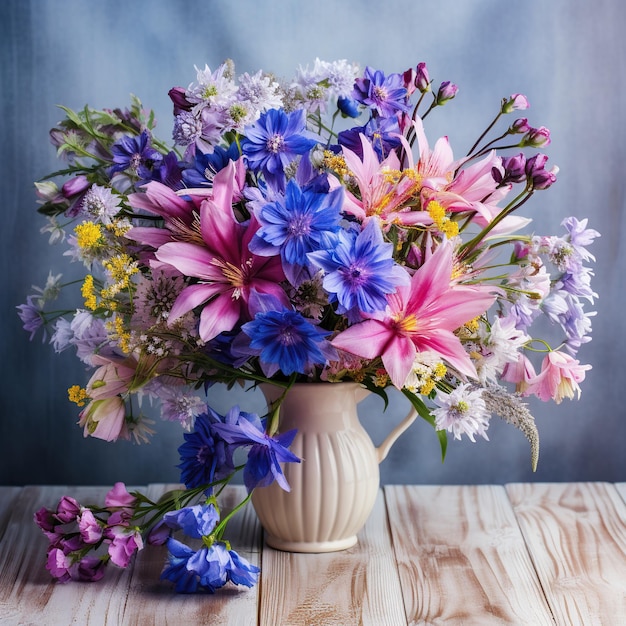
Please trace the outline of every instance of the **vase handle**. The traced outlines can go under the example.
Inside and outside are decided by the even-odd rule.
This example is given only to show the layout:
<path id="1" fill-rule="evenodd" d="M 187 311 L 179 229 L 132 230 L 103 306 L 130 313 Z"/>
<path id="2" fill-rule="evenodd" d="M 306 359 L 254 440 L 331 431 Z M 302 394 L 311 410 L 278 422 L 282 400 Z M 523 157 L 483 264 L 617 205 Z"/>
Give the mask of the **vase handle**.
<path id="1" fill-rule="evenodd" d="M 397 439 L 404 433 L 417 417 L 417 411 L 412 406 L 411 409 L 404 419 L 393 429 L 381 444 L 381 445 L 376 448 L 377 459 L 379 464 L 385 459 L 390 449 Z"/>

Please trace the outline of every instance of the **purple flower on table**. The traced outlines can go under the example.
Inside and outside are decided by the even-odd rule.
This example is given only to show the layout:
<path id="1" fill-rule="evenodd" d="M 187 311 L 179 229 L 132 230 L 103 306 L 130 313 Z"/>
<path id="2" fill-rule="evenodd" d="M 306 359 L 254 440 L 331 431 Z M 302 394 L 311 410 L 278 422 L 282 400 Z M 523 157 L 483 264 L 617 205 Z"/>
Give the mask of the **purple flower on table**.
<path id="1" fill-rule="evenodd" d="M 238 407 L 234 407 L 223 417 L 208 406 L 208 411 L 200 415 L 196 418 L 193 432 L 184 434 L 185 441 L 178 449 L 181 462 L 177 467 L 181 470 L 181 480 L 189 489 L 208 484 L 225 477 L 234 471 L 235 467 L 232 460 L 232 455 L 228 444 L 214 428 L 214 424 L 231 423 L 236 423 L 242 413 L 239 412 Z"/>
<path id="2" fill-rule="evenodd" d="M 152 147 L 149 132 L 145 130 L 138 136 L 125 136 L 114 143 L 111 149 L 113 160 L 113 164 L 109 169 L 109 175 L 112 176 L 118 172 L 129 171 L 137 176 L 141 179 L 149 179 L 154 165 L 163 159 L 162 154 Z"/>
<path id="3" fill-rule="evenodd" d="M 105 536 L 110 542 L 108 548 L 108 553 L 113 563 L 118 566 L 124 568 L 128 566 L 133 555 L 143 548 L 143 541 L 140 530 L 123 525 L 115 525 L 107 527 L 105 531 Z"/>
<path id="4" fill-rule="evenodd" d="M 128 492 L 124 483 L 122 482 L 116 482 L 106 495 L 105 498 L 105 505 L 108 507 L 118 507 L 129 508 L 133 506 L 137 498 Z"/>
<path id="5" fill-rule="evenodd" d="M 332 191 L 317 191 L 307 187 L 301 188 L 294 180 L 290 180 L 287 185 L 285 195 L 274 201 L 264 205 L 256 214 L 260 227 L 250 243 L 250 250 L 261 256 L 273 256 L 280 254 L 284 272 L 290 282 L 295 286 L 301 281 L 302 270 L 310 264 L 307 256 L 309 252 L 332 248 L 336 239 L 335 235 L 339 230 L 339 226 L 343 196 L 343 188 L 339 187 Z"/>
<path id="6" fill-rule="evenodd" d="M 375 70 L 368 66 L 365 70 L 363 78 L 356 78 L 353 94 L 354 99 L 376 111 L 381 117 L 392 117 L 398 112 L 409 112 L 407 97 L 408 93 L 404 85 L 403 75 L 393 73 L 386 77 L 382 71 Z"/>
<path id="7" fill-rule="evenodd" d="M 285 167 L 291 163 L 297 156 L 305 154 L 315 146 L 318 140 L 306 130 L 306 112 L 301 109 L 288 113 L 278 109 L 270 109 L 262 114 L 255 124 L 245 128 L 245 137 L 241 145 L 243 153 L 251 170 L 262 173 L 269 186 L 282 191 L 285 186 Z"/>
<path id="8" fill-rule="evenodd" d="M 92 511 L 87 508 L 83 508 L 77 520 L 81 539 L 85 544 L 95 544 L 99 542 L 103 534 L 103 530 L 102 526 L 95 517 Z"/>
<path id="9" fill-rule="evenodd" d="M 310 261 L 326 272 L 323 281 L 324 290 L 335 296 L 339 304 L 338 313 L 347 313 L 351 321 L 358 321 L 362 312 L 368 314 L 384 310 L 387 305 L 387 295 L 393 293 L 399 285 L 408 285 L 411 277 L 402 267 L 396 264 L 392 256 L 394 244 L 385 242 L 377 220 L 370 220 L 360 233 L 342 231 L 335 248 L 329 250 L 314 252 L 308 255 Z"/>
<path id="10" fill-rule="evenodd" d="M 73 498 L 69 496 L 63 496 L 60 500 L 57 506 L 56 512 L 54 516 L 61 524 L 72 522 L 76 520 L 80 513 L 81 508 L 78 502 Z"/>
<path id="11" fill-rule="evenodd" d="M 267 486 L 275 480 L 286 492 L 290 489 L 279 463 L 292 462 L 300 462 L 299 458 L 288 449 L 296 434 L 296 429 L 271 437 L 265 431 L 265 423 L 255 414 L 242 414 L 240 418 L 236 424 L 215 424 L 214 429 L 229 443 L 237 447 L 249 447 L 248 456 L 244 471 L 244 483 L 250 493 L 254 488 Z"/>

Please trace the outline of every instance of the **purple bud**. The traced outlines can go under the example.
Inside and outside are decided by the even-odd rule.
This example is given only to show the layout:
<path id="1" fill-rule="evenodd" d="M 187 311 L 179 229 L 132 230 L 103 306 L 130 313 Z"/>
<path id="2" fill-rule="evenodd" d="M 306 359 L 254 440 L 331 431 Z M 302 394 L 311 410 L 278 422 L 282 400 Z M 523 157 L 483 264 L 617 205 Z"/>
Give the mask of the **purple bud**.
<path id="1" fill-rule="evenodd" d="M 174 87 L 169 90 L 168 94 L 174 105 L 174 115 L 178 115 L 182 111 L 187 111 L 191 110 L 192 106 L 188 101 L 185 95 L 185 89 L 178 87 Z"/>
<path id="2" fill-rule="evenodd" d="M 62 523 L 74 522 L 80 513 L 80 506 L 76 500 L 68 496 L 63 496 L 57 506 L 55 517 Z"/>
<path id="3" fill-rule="evenodd" d="M 525 169 L 528 180 L 533 189 L 538 190 L 546 189 L 556 182 L 556 175 L 558 172 L 558 168 L 554 167 L 550 170 L 545 170 L 545 165 L 549 158 L 544 154 L 537 154 L 527 160 Z"/>
<path id="4" fill-rule="evenodd" d="M 504 114 L 508 114 L 515 110 L 523 110 L 529 108 L 529 103 L 527 99 L 524 95 L 520 94 L 512 94 L 509 99 L 503 99 L 502 102 L 501 112 Z"/>
<path id="5" fill-rule="evenodd" d="M 79 175 L 66 181 L 63 185 L 61 190 L 64 197 L 69 199 L 87 190 L 91 185 L 91 184 L 84 175 Z"/>
<path id="6" fill-rule="evenodd" d="M 531 128 L 522 139 L 520 143 L 520 147 L 543 147 L 550 144 L 550 131 L 544 127 L 540 127 L 538 128 Z"/>
<path id="7" fill-rule="evenodd" d="M 436 105 L 442 105 L 455 97 L 458 91 L 458 87 L 454 84 L 449 81 L 443 81 L 440 86 L 436 98 Z"/>
<path id="8" fill-rule="evenodd" d="M 42 507 L 36 512 L 34 516 L 34 520 L 38 527 L 43 531 L 47 533 L 49 532 L 53 532 L 58 522 L 53 514 L 48 508 Z"/>
<path id="9" fill-rule="evenodd" d="M 407 95 L 411 95 L 415 91 L 416 87 L 415 82 L 416 74 L 414 69 L 410 68 L 402 74 L 404 87 L 407 91 Z"/>
<path id="10" fill-rule="evenodd" d="M 519 118 L 513 122 L 509 129 L 509 134 L 516 134 L 527 133 L 531 128 L 528 122 L 527 118 Z"/>
<path id="11" fill-rule="evenodd" d="M 77 575 L 78 580 L 89 582 L 94 582 L 100 580 L 104 575 L 106 563 L 101 558 L 95 557 L 85 557 L 78 562 Z"/>
<path id="12" fill-rule="evenodd" d="M 160 520 L 156 525 L 152 527 L 147 536 L 147 543 L 150 545 L 164 545 L 171 534 L 173 530 L 163 521 L 165 520 Z"/>
<path id="13" fill-rule="evenodd" d="M 428 71 L 425 62 L 420 62 L 422 63 L 418 63 L 416 70 L 416 74 L 414 82 L 416 88 L 422 93 L 430 91 L 430 80 Z"/>
<path id="14" fill-rule="evenodd" d="M 509 182 L 518 183 L 526 180 L 526 159 L 524 153 L 519 153 L 518 155 L 502 158 L 502 165 L 505 171 L 503 178 L 504 182 Z"/>

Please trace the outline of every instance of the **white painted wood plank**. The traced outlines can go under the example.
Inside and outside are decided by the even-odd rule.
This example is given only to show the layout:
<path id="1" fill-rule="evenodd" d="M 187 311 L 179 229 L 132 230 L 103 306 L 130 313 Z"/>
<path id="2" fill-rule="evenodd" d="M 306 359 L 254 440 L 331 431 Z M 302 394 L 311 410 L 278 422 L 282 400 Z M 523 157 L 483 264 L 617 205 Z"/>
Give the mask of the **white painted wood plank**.
<path id="1" fill-rule="evenodd" d="M 396 554 L 409 624 L 457 624 L 483 626 L 507 624 L 553 625 L 552 619 L 510 504 L 502 486 L 394 486 L 385 488 L 389 521 Z"/>
<path id="2" fill-rule="evenodd" d="M 562 483 L 540 484 L 509 484 L 506 488 L 514 509 L 557 624 L 569 625 L 574 624 L 606 626 L 626 624 L 626 505 L 613 485 L 606 483 Z"/>
<path id="3" fill-rule="evenodd" d="M 103 579 L 96 583 L 76 583 L 60 584 L 54 581 L 45 567 L 47 540 L 33 521 L 33 515 L 41 506 L 54 507 L 62 495 L 70 495 L 78 500 L 81 504 L 102 503 L 108 487 L 59 487 L 33 486 L 23 488 L 14 504 L 0 548 L 0 624 L 78 624 L 85 626 L 108 624 L 120 624 L 125 603 L 128 583 L 128 571 L 110 565 Z"/>
<path id="4" fill-rule="evenodd" d="M 214 626 L 252 626 L 257 624 L 259 585 L 250 589 L 229 584 L 213 595 L 203 593 L 193 594 L 176 594 L 172 582 L 159 580 L 166 560 L 167 550 L 165 546 L 147 546 L 137 557 L 131 580 L 123 621 L 124 625 L 135 626 L 193 624 L 210 624 Z M 245 506 L 228 524 L 226 538 L 231 541 L 233 549 L 254 564 L 259 565 L 260 557 L 261 529 L 251 504 Z M 220 497 L 220 506 L 223 514 L 230 510 L 245 498 L 246 492 L 244 486 L 229 486 Z M 148 488 L 147 495 L 154 501 L 168 490 L 180 486 L 156 484 Z"/>
<path id="5" fill-rule="evenodd" d="M 618 492 L 624 501 L 626 502 L 626 482 L 622 482 L 620 483 L 615 483 L 615 486 Z"/>
<path id="6" fill-rule="evenodd" d="M 262 593 L 259 622 L 264 626 L 284 625 L 295 626 L 339 626 L 366 625 L 405 626 L 406 622 L 397 571 L 389 534 L 382 491 L 378 496 L 374 510 L 361 533 L 357 545 L 345 551 L 322 554 L 302 554 L 282 552 L 266 547 L 263 552 Z"/>

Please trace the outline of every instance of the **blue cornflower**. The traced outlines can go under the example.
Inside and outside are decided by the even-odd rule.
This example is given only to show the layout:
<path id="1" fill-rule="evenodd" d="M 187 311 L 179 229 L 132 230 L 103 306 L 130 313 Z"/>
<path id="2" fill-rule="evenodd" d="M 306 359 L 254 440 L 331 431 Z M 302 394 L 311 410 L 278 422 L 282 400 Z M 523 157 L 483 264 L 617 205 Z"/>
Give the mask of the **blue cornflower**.
<path id="1" fill-rule="evenodd" d="M 260 256 L 272 256 L 280 253 L 284 272 L 291 284 L 297 285 L 302 268 L 310 265 L 306 254 L 318 250 L 331 248 L 334 244 L 339 227 L 343 194 L 342 186 L 330 192 L 317 192 L 310 188 L 301 189 L 294 180 L 290 180 L 287 185 L 285 195 L 275 201 L 264 205 L 256 214 L 257 219 L 261 225 L 250 244 L 250 250 Z"/>
<path id="2" fill-rule="evenodd" d="M 189 489 L 208 484 L 225 477 L 234 470 L 232 455 L 228 445 L 214 428 L 214 424 L 236 422 L 239 417 L 239 412 L 235 413 L 231 410 L 224 418 L 209 407 L 208 412 L 200 415 L 196 418 L 193 432 L 184 434 L 185 441 L 178 449 L 181 461 L 177 467 L 181 470 L 181 480 Z"/>
<path id="3" fill-rule="evenodd" d="M 200 589 L 213 593 L 230 581 L 236 584 L 251 587 L 258 581 L 259 568 L 246 560 L 233 550 L 229 550 L 224 542 L 213 542 L 210 547 L 204 546 L 195 551 L 185 544 L 173 538 L 169 538 L 167 542 L 168 552 L 168 564 L 161 575 L 162 579 L 170 580 L 176 584 L 175 590 L 180 593 L 192 593 Z"/>
<path id="4" fill-rule="evenodd" d="M 275 480 L 286 491 L 291 490 L 282 471 L 280 463 L 291 462 L 300 462 L 299 458 L 288 449 L 296 434 L 296 429 L 271 437 L 265 432 L 265 423 L 255 414 L 247 414 L 242 416 L 236 424 L 219 424 L 214 427 L 226 441 L 236 447 L 249 446 L 248 456 L 244 471 L 244 483 L 249 492 L 257 486 L 262 487 L 269 485 Z"/>
<path id="5" fill-rule="evenodd" d="M 219 514 L 213 504 L 197 504 L 199 505 L 184 507 L 184 508 L 168 512 L 163 515 L 163 521 L 168 527 L 174 530 L 182 530 L 185 535 L 194 538 L 201 538 L 204 536 L 209 536 L 215 528 L 219 520 Z"/>
<path id="6" fill-rule="evenodd" d="M 317 365 L 325 364 L 329 356 L 330 345 L 325 338 L 330 333 L 312 324 L 297 311 L 284 308 L 273 310 L 267 310 L 256 314 L 254 319 L 242 326 L 243 332 L 250 337 L 250 350 L 252 354 L 258 354 L 265 374 L 270 377 L 280 369 L 285 376 L 296 372 L 304 374 L 308 373 Z"/>
<path id="7" fill-rule="evenodd" d="M 360 114 L 357 101 L 349 97 L 339 96 L 337 102 L 337 106 L 341 113 L 343 117 L 357 118 Z"/>
<path id="8" fill-rule="evenodd" d="M 227 150 L 220 146 L 215 146 L 212 153 L 204 153 L 197 148 L 193 164 L 182 172 L 182 178 L 188 187 L 196 187 L 211 186 L 216 173 L 223 169 L 230 161 L 236 161 L 239 157 L 239 149 L 236 143 L 232 143 Z"/>
<path id="9" fill-rule="evenodd" d="M 401 143 L 399 137 L 401 133 L 397 118 L 393 117 L 389 118 L 374 117 L 364 126 L 360 127 L 356 127 L 343 131 L 338 134 L 338 143 L 363 158 L 363 149 L 361 141 L 361 134 L 369 139 L 380 160 L 386 158 L 393 149 L 398 147 Z"/>
<path id="10" fill-rule="evenodd" d="M 300 109 L 287 114 L 281 109 L 270 109 L 262 114 L 255 124 L 246 127 L 244 131 L 245 137 L 241 145 L 242 151 L 247 160 L 249 168 L 256 172 L 261 172 L 270 186 L 283 192 L 285 185 L 284 168 L 299 155 L 305 154 L 316 145 L 317 140 L 306 131 L 306 114 L 304 110 Z"/>
<path id="11" fill-rule="evenodd" d="M 144 130 L 139 136 L 125 136 L 114 143 L 111 149 L 113 157 L 113 163 L 108 172 L 110 176 L 117 172 L 129 170 L 135 174 L 141 179 L 150 179 L 153 166 L 163 158 L 160 152 L 152 148 L 148 131 Z"/>
<path id="12" fill-rule="evenodd" d="M 387 294 L 393 293 L 398 286 L 409 283 L 410 278 L 408 274 L 401 266 L 397 265 L 392 257 L 393 244 L 384 241 L 380 226 L 376 220 L 371 219 L 359 234 L 352 232 L 342 234 L 336 247 L 331 250 L 311 253 L 309 259 L 326 272 L 323 281 L 324 290 L 336 296 L 339 305 L 338 312 L 347 313 L 355 321 L 359 319 L 361 313 L 370 314 L 385 309 L 387 302 Z"/>
<path id="13" fill-rule="evenodd" d="M 365 70 L 364 77 L 356 79 L 352 96 L 359 102 L 374 110 L 382 117 L 392 117 L 398 112 L 408 112 L 408 93 L 405 87 L 403 78 L 400 74 L 394 73 L 386 77 L 382 71 L 374 70 L 368 66 Z"/>

